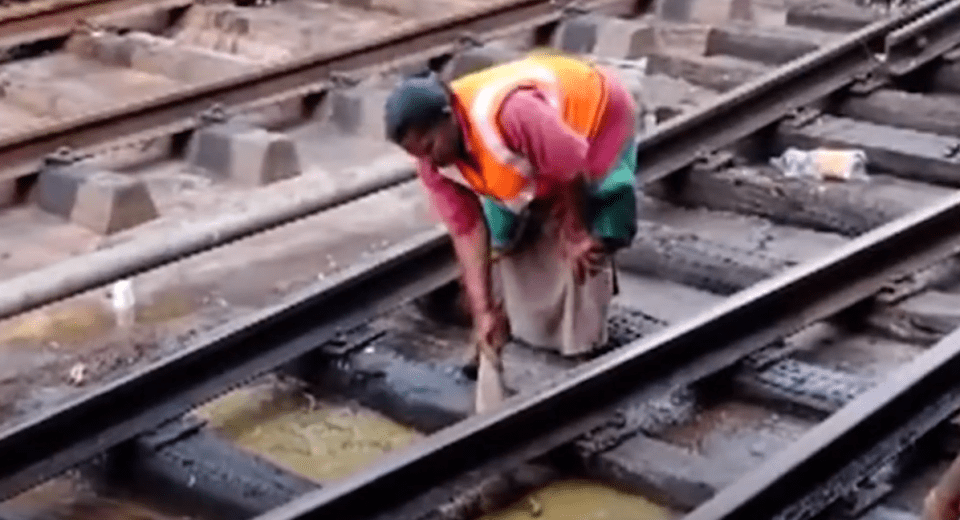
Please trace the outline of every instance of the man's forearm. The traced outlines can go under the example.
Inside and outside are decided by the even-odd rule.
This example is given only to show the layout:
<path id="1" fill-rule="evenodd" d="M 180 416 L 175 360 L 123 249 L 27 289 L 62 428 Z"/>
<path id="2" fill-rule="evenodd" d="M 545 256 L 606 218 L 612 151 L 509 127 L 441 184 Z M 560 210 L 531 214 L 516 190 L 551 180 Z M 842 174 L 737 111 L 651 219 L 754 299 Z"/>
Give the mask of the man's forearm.
<path id="1" fill-rule="evenodd" d="M 481 221 L 475 225 L 471 231 L 452 236 L 454 247 L 463 272 L 463 280 L 474 317 L 481 312 L 491 309 L 494 305 L 491 280 L 489 232 L 484 222 Z"/>
<path id="2" fill-rule="evenodd" d="M 951 499 L 960 496 L 960 456 L 952 462 L 952 463 L 945 473 L 941 477 L 937 485 L 937 492 Z"/>

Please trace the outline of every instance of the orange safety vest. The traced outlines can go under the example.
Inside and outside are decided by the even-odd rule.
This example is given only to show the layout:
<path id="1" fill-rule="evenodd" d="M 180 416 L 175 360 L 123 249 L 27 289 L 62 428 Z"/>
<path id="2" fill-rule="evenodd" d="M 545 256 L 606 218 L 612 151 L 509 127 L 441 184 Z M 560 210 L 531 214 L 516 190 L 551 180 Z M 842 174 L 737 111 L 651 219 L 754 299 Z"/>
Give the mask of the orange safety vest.
<path id="1" fill-rule="evenodd" d="M 478 193 L 495 199 L 513 211 L 520 211 L 536 197 L 536 187 L 530 162 L 507 146 L 498 119 L 501 106 L 508 94 L 519 88 L 536 87 L 558 111 L 569 127 L 582 137 L 589 139 L 596 136 L 607 104 L 608 93 L 604 75 L 592 65 L 573 58 L 556 55 L 533 55 L 523 59 L 488 68 L 453 81 L 451 89 L 466 119 L 462 129 L 465 141 L 479 168 L 462 161 L 456 163 L 457 168 L 465 181 Z"/>

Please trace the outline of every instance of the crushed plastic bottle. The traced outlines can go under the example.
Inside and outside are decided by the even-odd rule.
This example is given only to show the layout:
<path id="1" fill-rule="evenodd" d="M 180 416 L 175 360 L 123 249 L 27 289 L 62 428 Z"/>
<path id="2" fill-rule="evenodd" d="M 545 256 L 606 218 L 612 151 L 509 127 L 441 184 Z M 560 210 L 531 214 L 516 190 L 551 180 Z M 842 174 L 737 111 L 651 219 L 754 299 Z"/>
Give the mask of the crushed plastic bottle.
<path id="1" fill-rule="evenodd" d="M 788 148 L 783 154 L 770 160 L 770 164 L 781 172 L 785 176 L 791 178 L 807 178 L 819 180 L 837 180 L 841 181 L 858 180 L 865 180 L 869 178 L 866 171 L 867 157 L 865 151 L 852 149 L 848 150 L 836 150 L 819 148 L 812 150 L 802 150 L 794 148 Z"/>

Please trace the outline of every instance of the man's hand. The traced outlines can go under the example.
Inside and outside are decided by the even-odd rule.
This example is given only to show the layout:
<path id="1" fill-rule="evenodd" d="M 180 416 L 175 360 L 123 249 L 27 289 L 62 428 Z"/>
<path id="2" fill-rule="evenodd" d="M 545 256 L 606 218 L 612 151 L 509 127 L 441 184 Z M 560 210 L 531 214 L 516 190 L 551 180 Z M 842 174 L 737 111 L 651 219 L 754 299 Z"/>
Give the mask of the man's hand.
<path id="1" fill-rule="evenodd" d="M 924 511 L 923 516 L 924 520 L 957 520 L 960 516 L 960 457 L 957 457 L 941 477 L 939 482 L 929 493 L 924 502 Z"/>
<path id="2" fill-rule="evenodd" d="M 954 496 L 940 492 L 939 487 L 935 487 L 928 494 L 924 502 L 923 520 L 957 520 L 960 516 L 960 497 Z"/>
<path id="3" fill-rule="evenodd" d="M 499 353 L 509 340 L 511 333 L 508 319 L 502 307 L 498 305 L 478 312 L 474 317 L 474 328 L 475 340 L 479 348 L 489 348 L 493 351 L 489 353 L 495 355 L 494 359 L 499 359 Z"/>
<path id="4" fill-rule="evenodd" d="M 602 270 L 607 255 L 605 247 L 598 241 L 588 234 L 584 233 L 566 240 L 566 256 L 578 284 L 582 284 L 588 276 L 594 276 Z"/>
<path id="5" fill-rule="evenodd" d="M 562 253 L 567 260 L 573 273 L 574 278 L 577 284 L 583 284 L 587 277 L 595 275 L 602 270 L 607 254 L 606 248 L 598 241 L 591 236 L 587 223 L 584 219 L 586 188 L 583 175 L 577 175 L 574 180 L 560 189 L 555 210 L 560 222 L 559 230 L 561 243 Z"/>

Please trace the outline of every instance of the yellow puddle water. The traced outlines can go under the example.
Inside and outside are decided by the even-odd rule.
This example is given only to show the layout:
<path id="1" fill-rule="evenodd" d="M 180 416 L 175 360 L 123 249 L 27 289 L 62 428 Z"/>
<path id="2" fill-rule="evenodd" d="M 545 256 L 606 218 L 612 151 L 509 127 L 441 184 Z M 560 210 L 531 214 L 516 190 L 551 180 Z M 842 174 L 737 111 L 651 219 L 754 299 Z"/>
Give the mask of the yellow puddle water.
<path id="1" fill-rule="evenodd" d="M 172 516 L 126 501 L 100 496 L 87 487 L 69 478 L 60 478 L 48 482 L 0 504 L 0 508 L 18 518 L 44 520 L 180 520 L 185 517 Z"/>
<path id="2" fill-rule="evenodd" d="M 59 344 L 72 344 L 87 341 L 104 335 L 114 328 L 114 316 L 107 307 L 94 301 L 78 301 L 52 308 L 30 313 L 21 318 L 4 323 L 0 333 L 0 342 L 6 343 L 15 342 L 55 342 Z"/>
<path id="3" fill-rule="evenodd" d="M 298 389 L 279 383 L 271 383 L 241 389 L 208 404 L 193 413 L 207 421 L 208 425 L 238 445 L 279 465 L 320 482 L 327 482 L 340 479 L 370 465 L 386 453 L 405 446 L 419 436 L 416 432 L 355 405 L 318 401 Z"/>
<path id="4" fill-rule="evenodd" d="M 677 514 L 661 507 L 639 496 L 625 493 L 596 482 L 580 480 L 566 480 L 553 483 L 529 495 L 504 511 L 483 516 L 478 520 L 526 520 L 530 519 L 545 520 L 669 520 L 677 518 Z"/>
<path id="5" fill-rule="evenodd" d="M 106 336 L 116 328 L 116 318 L 106 299 L 102 300 L 88 298 L 60 304 L 53 307 L 39 310 L 0 324 L 0 343 L 41 343 L 54 342 L 61 345 L 73 345 L 91 341 Z M 190 315 L 199 307 L 201 299 L 200 294 L 180 289 L 171 289 L 157 293 L 137 308 L 136 317 L 137 324 L 146 325 L 168 322 Z"/>
<path id="6" fill-rule="evenodd" d="M 148 304 L 138 307 L 135 320 L 140 324 L 150 324 L 163 323 L 185 317 L 195 312 L 202 303 L 202 295 L 197 291 L 178 289 L 168 289 L 153 295 Z"/>

